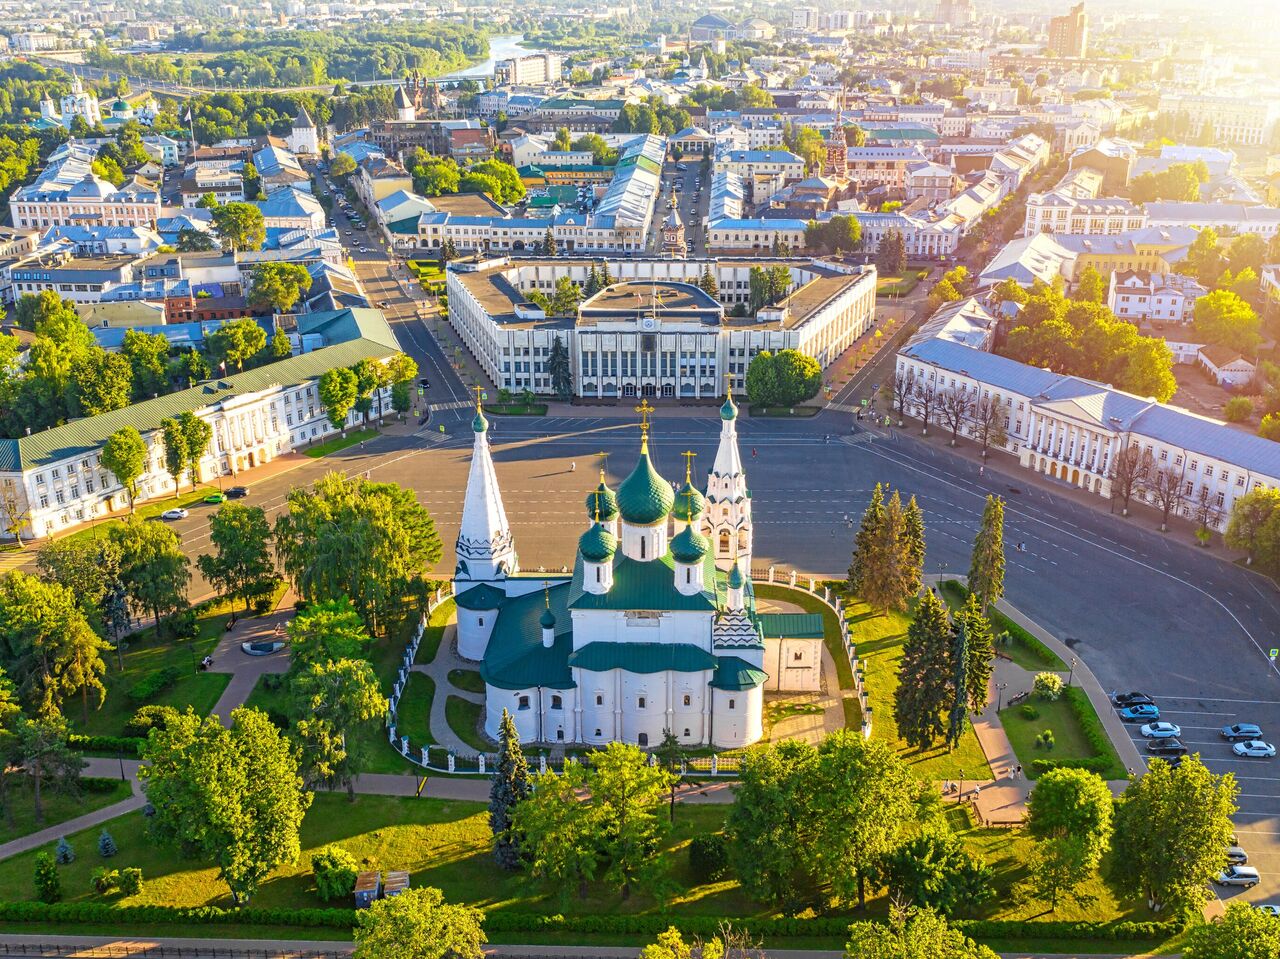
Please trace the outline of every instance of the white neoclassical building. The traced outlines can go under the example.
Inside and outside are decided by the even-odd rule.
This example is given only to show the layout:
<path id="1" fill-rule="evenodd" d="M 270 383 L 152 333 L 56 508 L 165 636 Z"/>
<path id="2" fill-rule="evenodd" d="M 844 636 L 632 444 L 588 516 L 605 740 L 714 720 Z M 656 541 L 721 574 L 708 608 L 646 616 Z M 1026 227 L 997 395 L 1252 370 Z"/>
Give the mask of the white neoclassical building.
<path id="1" fill-rule="evenodd" d="M 761 738 L 764 689 L 776 687 L 767 670 L 783 661 L 782 684 L 799 689 L 812 682 L 822 635 L 820 617 L 758 614 L 749 575 L 753 543 L 751 504 L 736 434 L 737 408 L 731 397 L 722 405 L 719 447 L 704 490 L 695 489 L 688 466 L 684 485 L 677 492 L 653 465 L 644 424 L 637 465 L 613 492 L 603 478 L 586 496 L 587 528 L 580 538 L 571 578 L 522 572 L 498 486 L 483 413 L 475 415 L 473 454 L 457 548 L 454 584 L 458 609 L 458 653 L 479 663 L 486 686 L 486 732 L 496 737 L 504 708 L 513 716 L 522 742 L 601 744 L 616 741 L 656 747 L 669 729 L 683 744 L 730 748 L 749 744 Z"/>

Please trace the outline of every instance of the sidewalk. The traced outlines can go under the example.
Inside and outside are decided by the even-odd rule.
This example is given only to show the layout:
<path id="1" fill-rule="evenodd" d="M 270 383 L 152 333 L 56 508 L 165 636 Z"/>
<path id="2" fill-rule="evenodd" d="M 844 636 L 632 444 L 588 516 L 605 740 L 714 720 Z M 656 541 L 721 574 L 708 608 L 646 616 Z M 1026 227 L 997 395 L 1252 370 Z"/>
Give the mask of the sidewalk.
<path id="1" fill-rule="evenodd" d="M 265 656 L 251 656 L 243 651 L 242 644 L 248 642 L 268 642 L 286 639 L 283 631 L 276 633 L 277 626 L 283 627 L 293 616 L 296 597 L 291 588 L 285 592 L 275 612 L 263 617 L 240 618 L 234 627 L 223 635 L 212 655 L 213 661 L 210 671 L 218 673 L 230 673 L 232 678 L 210 712 L 220 718 L 224 726 L 229 726 L 231 712 L 244 704 L 263 675 L 286 673 L 290 665 L 288 645 Z"/>
<path id="2" fill-rule="evenodd" d="M 456 650 L 456 624 L 451 623 L 445 627 L 436 656 L 429 664 L 414 664 L 409 671 L 429 676 L 434 683 L 435 691 L 432 701 L 429 723 L 431 733 L 438 744 L 459 754 L 470 755 L 474 753 L 474 749 L 460 738 L 447 723 L 447 699 L 451 695 L 473 703 L 484 703 L 484 695 L 456 687 L 449 681 L 449 673 L 455 669 L 476 670 L 479 664 L 459 657 Z"/>

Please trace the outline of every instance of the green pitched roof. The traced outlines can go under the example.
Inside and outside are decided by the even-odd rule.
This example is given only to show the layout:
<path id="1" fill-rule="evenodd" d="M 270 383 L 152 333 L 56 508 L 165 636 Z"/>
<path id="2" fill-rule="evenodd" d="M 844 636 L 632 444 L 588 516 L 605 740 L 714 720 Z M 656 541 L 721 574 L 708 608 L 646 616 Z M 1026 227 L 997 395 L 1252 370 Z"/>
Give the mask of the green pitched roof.
<path id="1" fill-rule="evenodd" d="M 616 669 L 645 674 L 670 670 L 681 672 L 696 672 L 715 669 L 717 659 L 705 650 L 691 644 L 611 642 L 591 642 L 569 655 L 569 665 L 593 672 L 601 672 Z"/>
<path id="2" fill-rule="evenodd" d="M 632 472 L 620 485 L 616 495 L 619 511 L 625 521 L 642 525 L 652 525 L 669 515 L 674 501 L 674 494 L 669 483 L 658 473 L 651 463 L 646 439 L 642 443 L 639 460 Z"/>
<path id="3" fill-rule="evenodd" d="M 723 656 L 716 659 L 717 665 L 714 677 L 710 684 L 714 688 L 731 691 L 737 691 L 755 688 L 768 680 L 768 674 L 738 657 Z"/>
<path id="4" fill-rule="evenodd" d="M 569 591 L 565 582 L 554 583 L 549 587 L 550 610 L 556 620 L 554 644 L 549 648 L 542 645 L 540 621 L 546 609 L 543 590 L 538 590 L 507 600 L 498 612 L 480 674 L 489 685 L 506 689 L 524 689 L 540 686 L 558 689 L 574 688 L 574 683 L 567 664 L 572 647 L 571 617 L 566 604 Z"/>
<path id="5" fill-rule="evenodd" d="M 457 606 L 461 608 L 476 611 L 482 611 L 495 610 L 501 607 L 507 598 L 505 592 L 487 583 L 480 583 L 456 595 L 455 600 Z"/>
<path id="6" fill-rule="evenodd" d="M 676 590 L 673 558 L 669 554 L 656 560 L 644 562 L 632 559 L 619 552 L 613 559 L 613 585 L 606 594 L 591 594 L 583 587 L 583 562 L 578 558 L 570 585 L 568 604 L 571 609 L 646 610 L 671 611 L 712 611 L 723 606 L 725 598 L 725 575 L 715 568 L 714 556 L 709 553 L 703 558 L 705 588 L 701 591 L 687 596 Z"/>
<path id="7" fill-rule="evenodd" d="M 825 635 L 822 614 L 802 613 L 762 613 L 757 618 L 765 638 L 823 639 Z"/>

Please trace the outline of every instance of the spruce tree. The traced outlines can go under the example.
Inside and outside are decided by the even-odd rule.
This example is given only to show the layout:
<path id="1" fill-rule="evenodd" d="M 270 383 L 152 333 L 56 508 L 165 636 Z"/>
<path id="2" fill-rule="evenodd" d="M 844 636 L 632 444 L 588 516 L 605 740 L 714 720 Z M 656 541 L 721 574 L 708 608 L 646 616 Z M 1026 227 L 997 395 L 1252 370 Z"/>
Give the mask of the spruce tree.
<path id="1" fill-rule="evenodd" d="M 863 515 L 860 527 L 855 537 L 855 547 L 848 573 L 848 586 L 853 593 L 861 593 L 865 572 L 872 556 L 872 546 L 884 521 L 883 489 L 878 483 L 874 489 L 871 499 Z"/>
<path id="2" fill-rule="evenodd" d="M 999 497 L 988 495 L 980 527 L 974 542 L 968 581 L 969 591 L 977 596 L 981 609 L 985 614 L 989 607 L 1000 599 L 1004 592 L 1005 557 L 1003 539 L 1003 502 Z"/>
<path id="3" fill-rule="evenodd" d="M 959 621 L 953 624 L 950 656 L 951 678 L 947 692 L 949 708 L 946 737 L 948 748 L 954 749 L 968 727 L 968 680 L 967 676 L 968 656 L 967 635 L 964 622 Z"/>
<path id="4" fill-rule="evenodd" d="M 699 287 L 710 296 L 717 299 L 719 294 L 717 279 L 708 264 L 704 269 L 699 281 Z"/>
<path id="5" fill-rule="evenodd" d="M 984 710 L 988 702 L 989 684 L 993 671 L 994 651 L 990 627 L 975 596 L 970 594 L 965 604 L 955 617 L 956 628 L 963 628 L 966 639 L 966 663 L 965 667 L 966 695 L 970 711 L 976 714 Z"/>
<path id="6" fill-rule="evenodd" d="M 545 232 L 543 242 L 543 253 L 547 256 L 557 256 L 557 244 L 552 230 L 549 225 Z"/>
<path id="7" fill-rule="evenodd" d="M 520 745 L 517 730 L 512 716 L 504 708 L 499 731 L 499 755 L 490 791 L 489 820 L 495 841 L 494 856 L 499 865 L 508 870 L 516 870 L 520 864 L 520 838 L 513 828 L 514 808 L 530 794 L 531 782 L 527 762 Z"/>
<path id="8" fill-rule="evenodd" d="M 874 610 L 906 612 L 913 592 L 906 550 L 904 544 L 905 521 L 899 494 L 895 491 L 884 508 L 883 519 L 871 541 L 869 557 L 865 557 L 860 573 L 862 597 Z"/>
<path id="9" fill-rule="evenodd" d="M 914 495 L 910 499 L 903 513 L 904 524 L 903 539 L 908 578 L 913 595 L 918 593 L 922 587 L 922 578 L 926 547 L 923 514 Z"/>
<path id="10" fill-rule="evenodd" d="M 447 263 L 457 258 L 458 255 L 455 243 L 451 238 L 446 238 L 441 246 L 440 257 L 442 264 Z"/>
<path id="11" fill-rule="evenodd" d="M 599 292 L 600 288 L 600 277 L 594 263 L 590 268 L 583 290 L 583 294 L 584 298 L 589 298 Z"/>
<path id="12" fill-rule="evenodd" d="M 111 834 L 104 828 L 100 834 L 98 841 L 98 847 L 99 855 L 103 858 L 109 858 L 115 856 L 118 852 L 118 848 Z"/>
<path id="13" fill-rule="evenodd" d="M 908 629 L 900 666 L 898 687 L 895 693 L 894 714 L 899 734 L 906 743 L 920 750 L 928 749 L 946 733 L 941 714 L 951 703 L 950 630 L 945 606 L 932 590 L 923 595 Z"/>
<path id="14" fill-rule="evenodd" d="M 611 274 L 607 260 L 603 260 L 601 263 L 601 277 L 603 286 L 609 286 L 616 282 L 616 278 Z"/>
<path id="15" fill-rule="evenodd" d="M 55 847 L 55 860 L 58 865 L 66 865 L 75 861 L 75 853 L 73 848 L 65 837 L 61 837 Z"/>

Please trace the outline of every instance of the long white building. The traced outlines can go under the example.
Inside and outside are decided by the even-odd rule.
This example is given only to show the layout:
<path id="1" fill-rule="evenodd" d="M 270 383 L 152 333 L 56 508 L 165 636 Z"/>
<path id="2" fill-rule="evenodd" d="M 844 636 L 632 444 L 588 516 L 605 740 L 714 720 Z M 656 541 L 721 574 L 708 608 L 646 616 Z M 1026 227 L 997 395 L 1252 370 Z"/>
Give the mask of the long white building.
<path id="1" fill-rule="evenodd" d="M 34 183 L 17 188 L 10 200 L 11 223 L 16 227 L 46 228 L 63 225 L 138 226 L 154 227 L 161 210 L 161 194 L 155 186 L 144 180 L 134 178 L 117 187 L 95 175 L 91 168 L 94 151 L 72 141 L 56 149 Z"/>

